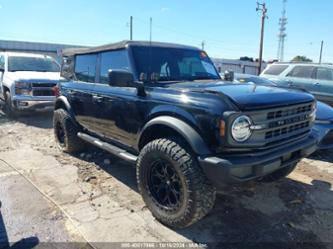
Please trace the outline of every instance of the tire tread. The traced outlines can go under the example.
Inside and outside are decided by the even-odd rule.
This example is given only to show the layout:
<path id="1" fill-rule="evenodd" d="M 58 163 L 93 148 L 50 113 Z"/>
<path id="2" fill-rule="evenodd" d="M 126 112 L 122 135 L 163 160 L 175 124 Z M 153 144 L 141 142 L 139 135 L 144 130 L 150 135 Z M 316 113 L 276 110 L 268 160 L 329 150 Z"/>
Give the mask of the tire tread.
<path id="1" fill-rule="evenodd" d="M 65 142 L 64 146 L 60 146 L 61 149 L 65 152 L 69 153 L 73 153 L 78 152 L 84 149 L 85 145 L 83 141 L 76 135 L 79 131 L 79 130 L 77 126 L 72 119 L 68 112 L 63 109 L 56 109 L 54 113 L 53 123 L 54 127 L 54 132 L 56 127 L 56 125 L 59 121 L 63 127 L 65 134 Z M 55 137 L 57 141 L 56 133 L 57 132 L 55 132 Z"/>
<path id="2" fill-rule="evenodd" d="M 190 148 L 179 138 L 161 138 L 153 141 L 147 144 L 142 150 L 139 156 L 137 164 L 137 178 L 139 189 L 142 195 L 145 190 L 141 183 L 140 174 L 141 167 L 145 167 L 141 164 L 143 158 L 147 153 L 158 150 L 166 154 L 179 165 L 189 187 L 188 193 L 190 197 L 187 203 L 187 206 L 185 211 L 179 219 L 170 219 L 166 216 L 155 217 L 168 226 L 180 228 L 187 227 L 198 221 L 210 212 L 214 205 L 216 196 L 216 190 L 208 181 L 193 155 Z"/>

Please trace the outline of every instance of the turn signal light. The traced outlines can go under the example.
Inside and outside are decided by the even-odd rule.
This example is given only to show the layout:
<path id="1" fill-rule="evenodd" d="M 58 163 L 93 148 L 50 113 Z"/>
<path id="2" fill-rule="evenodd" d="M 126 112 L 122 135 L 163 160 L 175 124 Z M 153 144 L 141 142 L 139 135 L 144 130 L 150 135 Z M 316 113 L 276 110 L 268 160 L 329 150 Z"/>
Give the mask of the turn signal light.
<path id="1" fill-rule="evenodd" d="M 220 124 L 219 131 L 221 137 L 224 137 L 225 136 L 226 128 L 225 121 L 224 120 L 220 120 Z"/>

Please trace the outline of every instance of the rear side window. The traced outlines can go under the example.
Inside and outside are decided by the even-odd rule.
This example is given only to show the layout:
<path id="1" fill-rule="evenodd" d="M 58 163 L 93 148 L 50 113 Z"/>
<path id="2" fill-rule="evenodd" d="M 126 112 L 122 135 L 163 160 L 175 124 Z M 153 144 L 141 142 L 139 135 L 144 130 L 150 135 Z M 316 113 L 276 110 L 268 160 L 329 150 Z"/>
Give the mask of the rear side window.
<path id="1" fill-rule="evenodd" d="M 321 80 L 325 80 L 332 81 L 333 79 L 333 70 L 328 68 L 320 67 L 318 67 L 317 70 L 316 75 L 316 79 Z"/>
<path id="2" fill-rule="evenodd" d="M 108 82 L 108 73 L 109 69 L 120 69 L 130 71 L 129 61 L 126 50 L 117 50 L 119 51 L 115 51 L 105 52 L 101 53 L 101 68 L 100 79 L 101 83 L 107 84 Z"/>
<path id="3" fill-rule="evenodd" d="M 314 74 L 315 67 L 311 66 L 296 66 L 287 76 L 291 77 L 302 78 L 313 78 Z"/>
<path id="4" fill-rule="evenodd" d="M 91 83 L 95 82 L 96 71 L 96 67 L 97 55 L 95 54 L 90 54 L 88 55 L 80 55 L 76 56 L 75 67 L 75 71 L 76 79 L 80 81 L 87 82 L 91 82 Z"/>
<path id="5" fill-rule="evenodd" d="M 272 65 L 266 70 L 265 70 L 264 74 L 269 75 L 279 75 L 285 70 L 288 68 L 288 65 Z"/>

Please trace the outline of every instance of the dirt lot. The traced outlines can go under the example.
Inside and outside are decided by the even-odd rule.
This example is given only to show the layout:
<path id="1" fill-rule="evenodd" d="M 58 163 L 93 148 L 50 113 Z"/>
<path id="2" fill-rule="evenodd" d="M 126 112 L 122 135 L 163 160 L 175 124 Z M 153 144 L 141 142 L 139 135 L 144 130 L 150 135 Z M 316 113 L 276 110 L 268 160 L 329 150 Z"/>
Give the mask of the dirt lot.
<path id="1" fill-rule="evenodd" d="M 302 161 L 295 172 L 288 178 L 272 184 L 252 184 L 220 190 L 213 212 L 203 220 L 187 229 L 173 231 L 158 223 L 150 214 L 141 199 L 136 186 L 134 166 L 123 162 L 98 149 L 91 148 L 77 155 L 62 154 L 57 148 L 53 138 L 52 114 L 22 116 L 15 121 L 7 119 L 0 111 L 0 158 L 20 169 L 23 174 L 40 188 L 46 195 L 54 200 L 72 220 L 74 224 L 88 241 L 95 243 L 96 248 L 104 246 L 99 242 L 138 242 L 142 241 L 157 242 L 187 242 L 208 243 L 219 248 L 219 243 L 240 243 L 245 246 L 249 243 L 266 243 L 265 248 L 281 247 L 288 248 L 292 245 L 301 248 L 333 248 L 333 151 L 322 152 Z M 68 179 L 67 185 L 58 185 L 62 177 Z"/>

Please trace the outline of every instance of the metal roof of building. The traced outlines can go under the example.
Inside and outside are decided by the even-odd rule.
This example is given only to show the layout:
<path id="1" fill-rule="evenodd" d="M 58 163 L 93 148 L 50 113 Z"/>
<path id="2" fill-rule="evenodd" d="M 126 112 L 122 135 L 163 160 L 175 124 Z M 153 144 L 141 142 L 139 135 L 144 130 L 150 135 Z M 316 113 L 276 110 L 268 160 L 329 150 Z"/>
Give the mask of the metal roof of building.
<path id="1" fill-rule="evenodd" d="M 33 42 L 22 41 L 4 40 L 0 40 L 0 51 L 29 51 L 42 52 L 57 53 L 61 52 L 64 48 L 72 48 L 83 47 L 81 46 L 76 45 L 58 44 L 51 43 Z"/>

